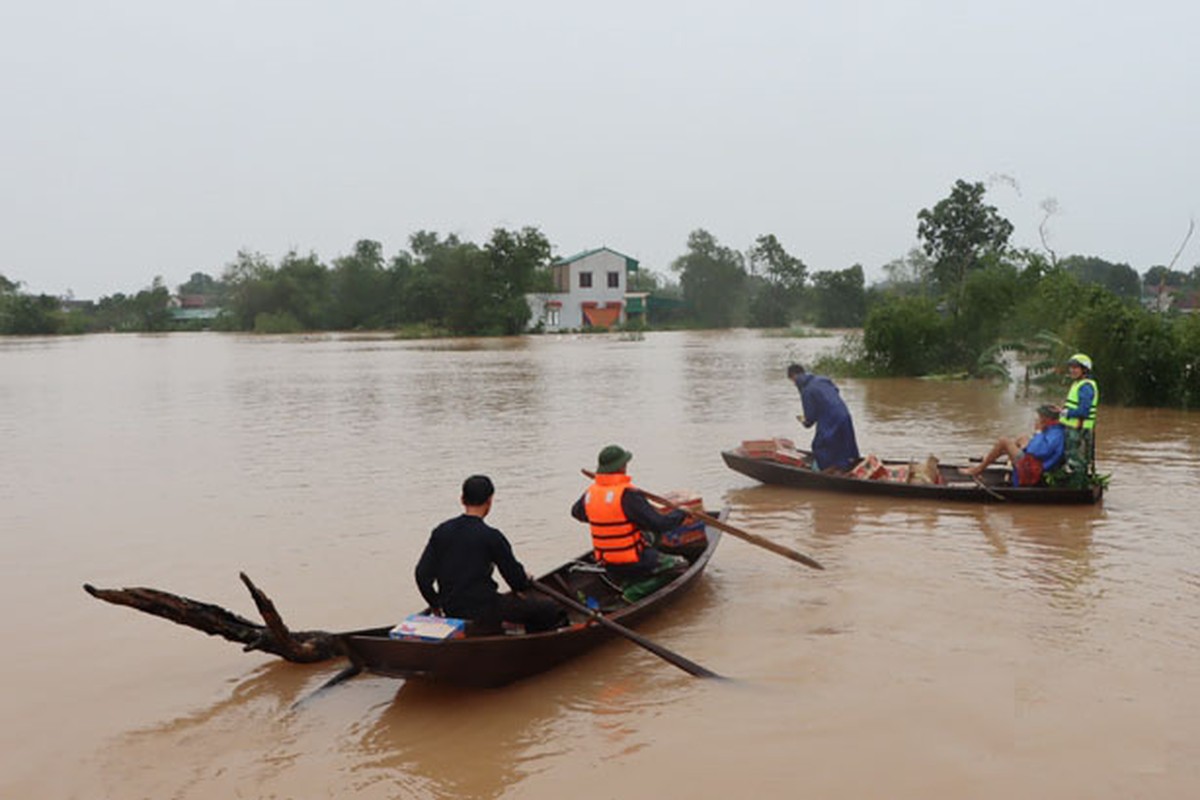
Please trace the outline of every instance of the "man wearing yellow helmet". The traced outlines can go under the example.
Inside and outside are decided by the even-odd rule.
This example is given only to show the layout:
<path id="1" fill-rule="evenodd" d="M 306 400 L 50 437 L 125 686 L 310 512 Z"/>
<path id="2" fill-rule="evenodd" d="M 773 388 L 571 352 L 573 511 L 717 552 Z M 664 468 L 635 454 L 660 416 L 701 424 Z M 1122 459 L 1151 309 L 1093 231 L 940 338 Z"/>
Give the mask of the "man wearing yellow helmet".
<path id="1" fill-rule="evenodd" d="M 1060 414 L 1060 421 L 1068 431 L 1068 451 L 1078 448 L 1081 456 L 1085 458 L 1090 472 L 1094 465 L 1094 431 L 1099 401 L 1099 391 L 1095 380 L 1091 377 L 1092 363 L 1090 357 L 1082 353 L 1076 353 L 1069 358 L 1067 363 L 1069 372 L 1073 381 Z"/>

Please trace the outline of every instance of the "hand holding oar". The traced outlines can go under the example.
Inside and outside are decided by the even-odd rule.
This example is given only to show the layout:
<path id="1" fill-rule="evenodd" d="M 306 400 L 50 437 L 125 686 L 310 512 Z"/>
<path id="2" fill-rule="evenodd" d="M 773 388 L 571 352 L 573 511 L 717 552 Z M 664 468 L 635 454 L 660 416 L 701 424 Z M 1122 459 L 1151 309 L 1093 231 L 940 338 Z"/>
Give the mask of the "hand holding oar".
<path id="1" fill-rule="evenodd" d="M 712 526 L 739 538 L 815 569 L 822 570 L 825 569 L 819 562 L 799 552 L 757 535 L 739 529 L 701 511 L 681 506 L 663 497 L 654 494 L 638 487 L 637 490 L 650 500 L 668 507 L 681 510 Z M 596 477 L 593 472 L 583 469 L 582 473 L 590 478 Z"/>
<path id="2" fill-rule="evenodd" d="M 635 643 L 692 675 L 699 677 L 724 679 L 722 676 L 677 654 L 659 645 L 579 602 L 561 593 L 538 581 L 533 581 L 533 587 L 564 606 L 586 615 L 593 620 Z"/>

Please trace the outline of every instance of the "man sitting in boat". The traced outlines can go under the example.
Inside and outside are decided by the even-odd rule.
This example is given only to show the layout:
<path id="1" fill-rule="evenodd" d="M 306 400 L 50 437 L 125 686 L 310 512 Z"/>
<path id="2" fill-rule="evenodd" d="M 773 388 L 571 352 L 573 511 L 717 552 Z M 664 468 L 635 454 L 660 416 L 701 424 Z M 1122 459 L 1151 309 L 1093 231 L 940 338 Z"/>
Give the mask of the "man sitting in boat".
<path id="1" fill-rule="evenodd" d="M 437 526 L 433 531 L 415 569 L 416 582 L 423 597 L 433 611 L 443 616 L 471 620 L 470 633 L 498 632 L 505 622 L 522 625 L 527 632 L 547 630 L 566 624 L 565 612 L 554 602 L 548 599 L 517 594 L 532 588 L 533 578 L 515 558 L 510 544 L 502 532 L 483 522 L 493 506 L 494 485 L 486 475 L 474 475 L 463 481 L 461 498 L 464 513 Z M 492 576 L 494 565 L 514 592 L 502 596 Z"/>
<path id="2" fill-rule="evenodd" d="M 684 522 L 686 514 L 678 508 L 664 515 L 653 508 L 645 496 L 633 486 L 625 468 L 633 453 L 617 445 L 609 445 L 600 451 L 594 481 L 572 507 L 571 514 L 576 519 L 590 524 L 594 556 L 598 564 L 604 565 L 611 576 L 620 581 L 636 580 L 687 565 L 687 560 L 681 557 L 662 553 L 653 546 L 653 540 L 647 542 L 647 536 L 673 530 Z"/>
<path id="3" fill-rule="evenodd" d="M 1044 473 L 1054 470 L 1063 462 L 1065 453 L 1065 432 L 1059 421 L 1059 409 L 1049 405 L 1043 405 L 1038 408 L 1034 435 L 1030 437 L 1001 437 L 978 464 L 961 470 L 965 475 L 978 476 L 991 464 L 1005 454 L 1013 466 L 1012 479 L 1013 486 L 1033 486 L 1039 484 Z"/>
<path id="4" fill-rule="evenodd" d="M 787 375 L 799 391 L 802 403 L 802 414 L 797 418 L 805 428 L 817 426 L 811 445 L 815 461 L 814 469 L 844 471 L 850 469 L 860 458 L 852 418 L 835 384 L 828 377 L 807 373 L 801 365 L 794 363 L 788 366 Z"/>

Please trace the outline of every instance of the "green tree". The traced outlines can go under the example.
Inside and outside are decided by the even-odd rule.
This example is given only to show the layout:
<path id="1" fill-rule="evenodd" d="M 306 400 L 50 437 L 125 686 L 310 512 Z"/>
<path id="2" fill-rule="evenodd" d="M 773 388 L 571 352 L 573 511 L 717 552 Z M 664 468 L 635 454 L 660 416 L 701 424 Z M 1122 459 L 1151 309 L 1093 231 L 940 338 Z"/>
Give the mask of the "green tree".
<path id="1" fill-rule="evenodd" d="M 945 366 L 952 370 L 976 373 L 981 354 L 1003 337 L 1021 295 L 1021 274 L 1016 265 L 1010 261 L 1002 259 L 994 252 L 983 257 L 987 267 L 974 271 L 967 276 L 962 292 L 961 315 L 950 318 L 951 339 L 944 348 Z"/>
<path id="2" fill-rule="evenodd" d="M 273 313 L 288 313 L 300 329 L 326 329 L 332 316 L 331 306 L 330 273 L 327 267 L 320 262 L 314 252 L 302 257 L 294 251 L 288 251 L 273 274 L 274 292 Z M 257 321 L 254 328 L 261 329 Z M 280 329 L 276 332 L 291 332 Z"/>
<path id="3" fill-rule="evenodd" d="M 636 292 L 654 292 L 662 288 L 664 281 L 663 276 L 652 270 L 643 268 L 631 273 L 628 277 L 628 290 Z"/>
<path id="4" fill-rule="evenodd" d="M 670 267 L 679 274 L 684 300 L 699 324 L 706 327 L 723 328 L 732 326 L 738 318 L 745 301 L 747 277 L 742 255 L 734 250 L 721 246 L 711 234 L 700 228 L 689 234 L 687 244 L 688 252 L 674 261 Z"/>
<path id="5" fill-rule="evenodd" d="M 1059 265 L 1084 283 L 1092 283 L 1101 285 L 1117 296 L 1133 301 L 1139 300 L 1141 293 L 1141 278 L 1131 266 L 1123 263 L 1111 263 L 1100 258 L 1072 255 L 1060 260 Z"/>
<path id="6" fill-rule="evenodd" d="M 131 330 L 148 332 L 159 332 L 168 330 L 172 322 L 169 310 L 170 293 L 161 276 L 155 276 L 151 286 L 138 292 L 131 301 L 133 314 L 129 317 Z"/>
<path id="7" fill-rule="evenodd" d="M 934 300 L 922 297 L 893 295 L 872 309 L 866 318 L 863 334 L 863 348 L 867 361 L 875 372 L 899 376 L 917 376 L 940 370 L 945 360 L 945 350 L 951 339 L 949 321 L 938 313 Z"/>
<path id="8" fill-rule="evenodd" d="M 0 272 L 0 334 L 11 333 L 11 310 L 17 294 L 18 284 L 8 279 Z"/>
<path id="9" fill-rule="evenodd" d="M 382 327 L 388 320 L 389 301 L 386 289 L 389 281 L 382 252 L 382 246 L 379 242 L 364 239 L 356 242 L 353 254 L 334 259 L 331 280 L 331 287 L 333 296 L 330 322 L 334 328 L 345 330 Z"/>
<path id="10" fill-rule="evenodd" d="M 1014 226 L 999 214 L 995 207 L 984 203 L 985 186 L 982 182 L 968 183 L 960 179 L 955 184 L 949 197 L 938 202 L 933 209 L 922 209 L 918 214 L 918 231 L 925 253 L 933 259 L 932 273 L 952 312 L 958 315 L 967 276 L 971 272 L 984 267 L 986 255 L 1004 255 Z"/>
<path id="11" fill-rule="evenodd" d="M 787 252 L 772 233 L 758 237 L 749 254 L 752 292 L 750 303 L 750 324 L 760 327 L 781 327 L 789 324 L 794 311 L 802 298 L 807 273 L 807 269 L 803 261 Z"/>
<path id="12" fill-rule="evenodd" d="M 1182 272 L 1174 270 L 1162 265 L 1156 265 L 1145 271 L 1143 278 L 1144 284 L 1149 288 L 1164 286 L 1174 288 L 1180 288 L 1188 281 L 1188 275 Z"/>
<path id="13" fill-rule="evenodd" d="M 534 279 L 539 272 L 548 270 L 552 248 L 548 239 L 536 228 L 526 227 L 516 233 L 500 228 L 494 229 L 491 238 L 483 247 L 489 262 L 487 278 L 490 305 L 482 310 L 487 320 L 484 326 L 507 335 L 514 335 L 523 332 L 531 314 L 525 294 L 533 289 Z"/>
<path id="14" fill-rule="evenodd" d="M 815 314 L 815 323 L 821 327 L 858 327 L 863 325 L 866 314 L 866 300 L 864 272 L 861 265 L 856 264 L 851 267 L 841 271 L 822 271 L 813 274 L 813 302 Z"/>
<path id="15" fill-rule="evenodd" d="M 209 305 L 221 305 L 224 300 L 225 287 L 222 282 L 203 272 L 193 272 L 188 281 L 178 286 L 177 291 L 179 295 L 199 295 L 209 298 Z"/>
<path id="16" fill-rule="evenodd" d="M 445 325 L 453 333 L 459 335 L 495 335 L 503 332 L 497 327 L 491 327 L 496 322 L 489 310 L 493 297 L 489 284 L 491 263 L 488 255 L 472 243 L 464 243 L 445 250 L 435 262 L 442 279 L 442 286 L 448 290 L 445 295 Z"/>
<path id="17" fill-rule="evenodd" d="M 25 335 L 46 335 L 58 333 L 60 329 L 61 315 L 59 310 L 60 304 L 57 298 L 46 294 L 30 295 L 8 289 L 0 294 L 0 334 Z"/>
<path id="18" fill-rule="evenodd" d="M 891 293 L 906 296 L 918 296 L 927 297 L 932 296 L 934 287 L 933 270 L 933 263 L 921 248 L 913 247 L 905 256 L 886 263 L 882 268 L 885 275 L 885 290 Z"/>
<path id="19" fill-rule="evenodd" d="M 397 307 L 398 322 L 409 324 L 426 323 L 436 327 L 444 327 L 452 292 L 449 280 L 451 262 L 457 249 L 464 245 L 452 234 L 442 241 L 437 233 L 423 230 L 410 235 L 410 253 L 400 253 L 393 260 L 391 265 L 393 293 Z"/>
<path id="20" fill-rule="evenodd" d="M 262 254 L 239 250 L 235 261 L 227 266 L 222 279 L 227 288 L 227 303 L 236 329 L 253 331 L 256 317 L 262 313 L 274 313 L 281 310 L 276 294 L 275 269 Z"/>

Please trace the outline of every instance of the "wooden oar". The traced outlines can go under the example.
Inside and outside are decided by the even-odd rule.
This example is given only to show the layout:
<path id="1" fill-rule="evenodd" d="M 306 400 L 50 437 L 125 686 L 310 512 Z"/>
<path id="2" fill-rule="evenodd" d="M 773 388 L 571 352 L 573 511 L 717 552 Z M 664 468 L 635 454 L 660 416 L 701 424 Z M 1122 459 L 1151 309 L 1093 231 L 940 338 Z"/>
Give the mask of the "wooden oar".
<path id="1" fill-rule="evenodd" d="M 972 479 L 980 488 L 993 497 L 1001 501 L 1007 501 L 1007 498 L 995 491 L 984 483 L 984 481 L 977 475 L 969 475 Z M 969 457 L 967 460 L 973 463 L 981 463 L 983 459 L 980 457 Z"/>
<path id="2" fill-rule="evenodd" d="M 295 710 L 308 702 L 324 691 L 336 685 L 356 676 L 362 672 L 362 667 L 352 663 L 332 677 L 315 690 L 305 697 L 298 700 L 290 707 Z"/>
<path id="3" fill-rule="evenodd" d="M 648 639 L 579 602 L 561 593 L 538 581 L 533 581 L 533 587 L 564 606 L 586 615 L 596 622 L 646 649 L 677 667 L 697 677 L 724 679 L 722 676 Z"/>
<path id="4" fill-rule="evenodd" d="M 1007 501 L 1007 498 L 995 491 L 984 483 L 982 479 L 977 475 L 972 475 L 970 476 L 978 486 L 991 496 L 1001 501 Z"/>
<path id="5" fill-rule="evenodd" d="M 728 524 L 715 517 L 694 509 L 683 507 L 663 497 L 654 494 L 638 487 L 637 490 L 650 500 L 668 507 L 682 510 L 709 525 L 713 526 L 738 538 L 815 569 L 822 570 L 825 569 L 819 562 L 799 552 L 755 534 L 750 533 Z M 595 478 L 595 473 L 584 469 L 582 473 L 590 478 Z"/>

